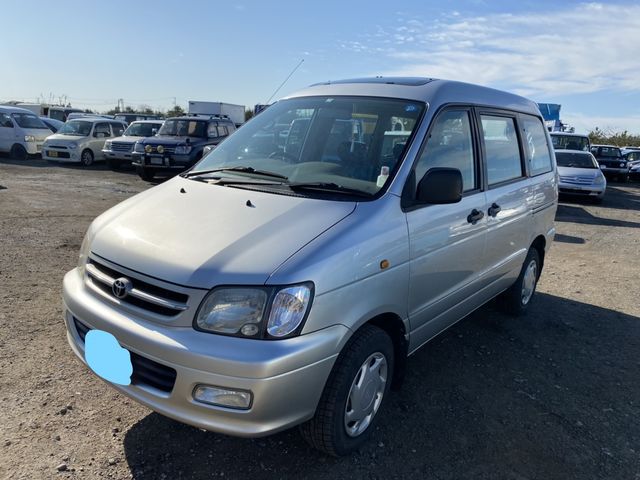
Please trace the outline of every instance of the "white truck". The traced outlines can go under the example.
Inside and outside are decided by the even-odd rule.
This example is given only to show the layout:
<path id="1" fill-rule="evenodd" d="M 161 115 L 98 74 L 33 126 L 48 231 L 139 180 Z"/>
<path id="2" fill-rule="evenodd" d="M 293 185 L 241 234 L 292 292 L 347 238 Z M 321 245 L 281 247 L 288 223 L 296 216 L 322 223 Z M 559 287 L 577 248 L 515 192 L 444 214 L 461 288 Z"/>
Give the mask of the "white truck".
<path id="1" fill-rule="evenodd" d="M 188 106 L 188 115 L 214 115 L 227 116 L 237 126 L 241 125 L 245 120 L 245 106 L 221 102 L 193 101 L 189 101 Z"/>

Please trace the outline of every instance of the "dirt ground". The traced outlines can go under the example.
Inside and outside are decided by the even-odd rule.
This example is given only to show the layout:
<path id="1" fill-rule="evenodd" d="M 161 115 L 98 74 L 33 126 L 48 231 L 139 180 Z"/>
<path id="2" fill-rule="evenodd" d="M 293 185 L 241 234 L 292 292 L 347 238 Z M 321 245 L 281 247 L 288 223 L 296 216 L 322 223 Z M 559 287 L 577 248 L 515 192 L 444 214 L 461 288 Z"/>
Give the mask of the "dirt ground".
<path id="1" fill-rule="evenodd" d="M 0 475 L 4 479 L 78 478 L 151 479 L 207 478 L 248 479 L 302 478 L 433 479 L 640 479 L 640 183 L 611 184 L 602 206 L 578 201 L 562 201 L 557 215 L 557 234 L 528 317 L 509 319 L 488 304 L 437 338 L 409 360 L 409 370 L 403 390 L 393 393 L 372 441 L 358 453 L 342 459 L 329 458 L 306 446 L 294 429 L 265 439 L 245 440 L 204 432 L 162 417 L 116 393 L 75 359 L 66 341 L 61 304 L 62 276 L 76 265 L 80 243 L 90 221 L 105 209 L 150 186 L 130 172 L 110 172 L 101 167 L 86 169 L 51 165 L 39 159 L 19 163 L 0 157 Z"/>

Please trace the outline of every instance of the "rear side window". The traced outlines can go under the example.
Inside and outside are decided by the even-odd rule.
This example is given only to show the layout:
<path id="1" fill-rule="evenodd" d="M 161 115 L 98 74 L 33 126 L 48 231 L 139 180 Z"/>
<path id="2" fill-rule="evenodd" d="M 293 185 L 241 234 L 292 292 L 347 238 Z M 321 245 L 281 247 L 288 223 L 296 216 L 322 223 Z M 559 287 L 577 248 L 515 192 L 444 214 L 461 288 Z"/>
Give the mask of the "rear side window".
<path id="1" fill-rule="evenodd" d="M 473 142 L 469 112 L 465 110 L 449 110 L 440 114 L 433 124 L 425 147 L 417 163 L 415 172 L 416 184 L 420 181 L 428 170 L 434 168 L 454 168 L 460 170 L 463 180 L 463 191 L 475 190 L 477 183 L 476 178 Z"/>
<path id="2" fill-rule="evenodd" d="M 488 178 L 489 186 L 523 177 L 523 173 L 522 164 L 515 122 L 514 118 L 488 115 L 481 115 L 481 121 L 483 138 L 485 149 Z"/>
<path id="3" fill-rule="evenodd" d="M 125 128 L 123 124 L 117 123 L 111 123 L 112 130 L 113 132 L 113 136 L 121 136 L 124 132 Z"/>
<path id="4" fill-rule="evenodd" d="M 110 137 L 111 133 L 109 129 L 109 124 L 107 123 L 99 123 L 95 125 L 94 132 L 94 137 L 101 138 Z"/>
<path id="5" fill-rule="evenodd" d="M 523 116 L 523 123 L 525 150 L 531 176 L 535 176 L 552 171 L 552 166 L 551 157 L 546 139 L 544 128 L 541 122 L 538 118 L 529 116 Z"/>

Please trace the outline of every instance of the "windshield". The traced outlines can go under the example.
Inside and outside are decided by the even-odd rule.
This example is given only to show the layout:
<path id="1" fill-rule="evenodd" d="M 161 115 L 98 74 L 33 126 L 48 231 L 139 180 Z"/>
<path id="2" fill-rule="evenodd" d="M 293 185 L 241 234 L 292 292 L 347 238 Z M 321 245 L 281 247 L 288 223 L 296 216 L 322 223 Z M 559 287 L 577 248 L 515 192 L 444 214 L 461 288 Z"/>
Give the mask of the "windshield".
<path id="1" fill-rule="evenodd" d="M 590 145 L 589 138 L 585 136 L 562 135 L 560 134 L 552 134 L 551 136 L 554 149 L 559 150 L 561 149 L 566 150 L 575 150 L 584 151 L 588 152 Z"/>
<path id="2" fill-rule="evenodd" d="M 381 189 L 398 164 L 406 148 L 409 139 L 424 109 L 424 103 L 404 100 L 360 97 L 307 97 L 280 101 L 262 112 L 223 142 L 194 167 L 193 172 L 223 168 L 246 167 L 286 177 L 288 184 L 327 184 L 355 190 L 372 195 Z"/>
<path id="3" fill-rule="evenodd" d="M 607 146 L 603 147 L 594 147 L 591 152 L 599 157 L 612 158 L 621 158 L 621 153 L 619 147 L 612 147 Z"/>
<path id="4" fill-rule="evenodd" d="M 591 168 L 595 169 L 598 168 L 597 163 L 593 157 L 590 153 L 581 153 L 557 152 L 556 157 L 557 165 L 561 167 L 587 168 Z"/>
<path id="5" fill-rule="evenodd" d="M 155 134 L 153 131 L 155 128 L 156 132 L 160 129 L 161 125 L 160 123 L 155 124 L 153 123 L 133 123 L 128 127 L 124 133 L 124 135 L 131 136 L 149 137 Z"/>
<path id="6" fill-rule="evenodd" d="M 40 118 L 33 114 L 25 113 L 13 113 L 12 117 L 20 127 L 24 128 L 33 129 L 48 129 L 48 127 L 44 124 Z"/>
<path id="7" fill-rule="evenodd" d="M 65 135 L 88 136 L 89 135 L 92 127 L 92 123 L 85 121 L 73 120 L 65 123 L 62 127 L 57 133 Z"/>
<path id="8" fill-rule="evenodd" d="M 168 119 L 159 130 L 158 135 L 171 136 L 207 137 L 207 122 L 187 119 Z"/>

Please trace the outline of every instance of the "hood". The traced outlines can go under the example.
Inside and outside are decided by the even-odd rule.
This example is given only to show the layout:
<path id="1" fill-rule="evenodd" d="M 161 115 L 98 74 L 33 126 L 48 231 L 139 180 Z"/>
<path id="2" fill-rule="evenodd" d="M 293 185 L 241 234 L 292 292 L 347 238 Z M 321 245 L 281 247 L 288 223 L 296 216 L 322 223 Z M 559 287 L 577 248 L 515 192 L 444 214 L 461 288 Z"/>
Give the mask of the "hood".
<path id="1" fill-rule="evenodd" d="M 55 141 L 60 143 L 71 142 L 76 142 L 87 138 L 86 136 L 74 135 L 68 135 L 56 133 L 55 134 L 47 136 L 46 139 L 48 142 Z"/>
<path id="2" fill-rule="evenodd" d="M 22 129 L 23 135 L 30 135 L 34 137 L 37 142 L 41 142 L 45 140 L 51 134 L 51 130 L 47 128 L 48 129 L 41 129 L 26 128 Z"/>
<path id="3" fill-rule="evenodd" d="M 557 168 L 559 176 L 577 176 L 594 178 L 601 174 L 600 170 L 595 168 L 591 169 L 587 168 L 565 167 L 558 166 Z"/>
<path id="4" fill-rule="evenodd" d="M 142 136 L 122 135 L 123 136 L 115 137 L 111 140 L 113 143 L 122 142 L 134 143 L 139 140 L 140 140 L 147 137 Z"/>
<path id="5" fill-rule="evenodd" d="M 153 277 L 185 286 L 209 289 L 216 285 L 234 284 L 263 285 L 276 268 L 302 247 L 353 212 L 357 203 L 320 200 L 259 192 L 209 184 L 176 177 L 174 179 L 131 198 L 97 218 L 92 227 L 94 234 L 91 248 L 92 252 L 112 262 Z"/>
<path id="6" fill-rule="evenodd" d="M 141 142 L 145 145 L 149 144 L 150 145 L 182 145 L 186 144 L 188 138 L 190 143 L 198 143 L 203 141 L 207 139 L 202 137 L 176 136 L 159 136 L 157 135 L 153 137 L 148 137 Z"/>

